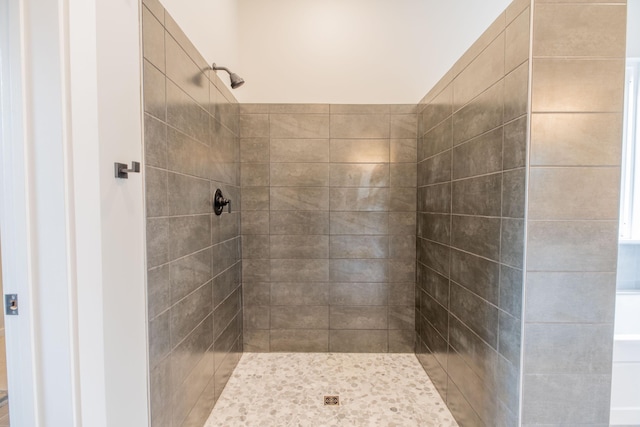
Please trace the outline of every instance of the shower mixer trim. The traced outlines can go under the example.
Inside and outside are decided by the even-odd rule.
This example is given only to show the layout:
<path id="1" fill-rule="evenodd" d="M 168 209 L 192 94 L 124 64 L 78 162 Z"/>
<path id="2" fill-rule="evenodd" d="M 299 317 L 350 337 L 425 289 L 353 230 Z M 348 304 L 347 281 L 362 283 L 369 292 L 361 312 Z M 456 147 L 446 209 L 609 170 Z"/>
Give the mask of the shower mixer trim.
<path id="1" fill-rule="evenodd" d="M 228 208 L 228 213 L 231 213 L 231 200 L 225 198 L 220 189 L 216 189 L 213 200 L 213 205 L 214 213 L 218 216 L 222 214 L 224 207 L 227 206 Z"/>

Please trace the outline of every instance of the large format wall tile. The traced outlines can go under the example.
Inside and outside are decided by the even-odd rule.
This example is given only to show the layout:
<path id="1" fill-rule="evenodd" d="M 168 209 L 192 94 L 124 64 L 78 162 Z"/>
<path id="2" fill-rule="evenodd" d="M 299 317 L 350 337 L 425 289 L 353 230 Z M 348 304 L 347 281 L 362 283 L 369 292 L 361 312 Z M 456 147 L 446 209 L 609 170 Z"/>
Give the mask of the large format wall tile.
<path id="1" fill-rule="evenodd" d="M 271 162 L 329 162 L 329 139 L 269 139 L 270 154 L 269 152 Z"/>
<path id="2" fill-rule="evenodd" d="M 421 160 L 430 157 L 448 149 L 453 145 L 453 136 L 452 119 L 450 116 L 449 118 L 437 125 L 422 136 L 423 142 L 420 146 L 420 154 L 419 159 Z"/>
<path id="3" fill-rule="evenodd" d="M 166 124 L 150 115 L 145 113 L 144 120 L 144 134 L 145 162 L 147 166 L 155 166 L 161 168 L 166 169 L 167 165 L 167 128 Z"/>
<path id="4" fill-rule="evenodd" d="M 614 307 L 616 280 L 615 273 L 589 273 L 581 272 L 577 273 L 563 272 L 537 272 L 528 274 L 528 292 L 525 313 L 526 322 L 540 323 L 544 322 L 561 323 L 594 323 L 599 322 L 612 323 L 614 319 Z M 549 301 L 548 295 L 556 295 L 554 299 Z"/>
<path id="5" fill-rule="evenodd" d="M 499 264 L 481 257 L 465 252 L 453 250 L 451 260 L 451 280 L 465 287 L 486 300 L 495 304 L 498 302 L 498 291 L 500 271 Z"/>
<path id="6" fill-rule="evenodd" d="M 618 194 L 617 190 L 620 177 L 620 169 L 615 167 L 605 168 L 580 167 L 562 168 L 546 168 L 538 167 L 531 170 L 530 175 L 529 200 L 529 218 L 533 220 L 542 219 L 554 220 L 575 219 L 617 220 L 618 216 Z"/>
<path id="7" fill-rule="evenodd" d="M 271 306 L 270 329 L 327 329 L 329 326 L 329 306 L 306 306 L 302 307 L 296 306 Z"/>
<path id="8" fill-rule="evenodd" d="M 330 185 L 333 187 L 388 187 L 390 183 L 390 169 L 388 164 L 331 164 L 329 175 Z M 415 177 L 412 178 L 413 185 L 415 185 Z"/>
<path id="9" fill-rule="evenodd" d="M 459 109 L 486 89 L 499 80 L 504 77 L 505 47 L 505 37 L 503 32 L 492 42 L 486 47 L 470 65 L 457 76 L 453 83 L 453 101 L 455 109 Z"/>
<path id="10" fill-rule="evenodd" d="M 275 164 L 270 167 L 270 176 L 269 181 L 272 186 L 293 186 L 316 187 L 324 187 L 328 186 L 329 178 L 329 169 L 328 164 L 308 163 L 283 163 L 279 164 Z"/>
<path id="11" fill-rule="evenodd" d="M 157 1 L 145 0 L 143 7 L 144 101 L 145 184 L 147 223 L 148 310 L 150 366 L 151 426 L 203 425 L 242 352 L 242 326 L 240 236 L 240 145 L 239 141 L 237 103 L 217 78 L 214 73 L 203 73 L 204 60 L 171 18 Z M 231 214 L 213 215 L 211 205 L 212 193 L 220 187 L 235 207 Z M 257 149 L 260 141 L 245 141 L 245 148 Z M 247 218 L 247 224 L 251 223 L 260 232 L 259 218 Z M 252 201 L 254 208 L 263 196 L 255 192 Z M 247 268 L 259 275 L 260 265 Z M 270 229 L 267 215 L 265 233 Z"/>
<path id="12" fill-rule="evenodd" d="M 389 115 L 365 114 L 350 114 L 346 115 L 336 114 L 331 114 L 330 131 L 331 138 L 390 138 Z"/>
<path id="13" fill-rule="evenodd" d="M 564 425 L 571 424 L 608 425 L 610 408 L 609 399 L 611 389 L 610 380 L 610 374 L 595 375 L 585 374 L 569 374 L 556 373 L 552 374 L 528 374 L 523 377 L 523 406 L 522 421 L 523 425 L 534 425 L 539 423 Z M 571 389 L 571 393 L 566 392 Z"/>
<path id="14" fill-rule="evenodd" d="M 453 115 L 453 138 L 454 144 L 458 144 L 496 128 L 503 124 L 504 96 L 504 80 L 499 81 Z"/>
<path id="15" fill-rule="evenodd" d="M 624 87 L 624 58 L 616 59 L 578 59 L 556 58 L 539 58 L 533 60 L 532 101 L 532 112 L 620 112 L 622 105 L 621 95 Z"/>
<path id="16" fill-rule="evenodd" d="M 389 139 L 332 139 L 330 143 L 330 161 L 336 163 L 389 163 Z"/>
<path id="17" fill-rule="evenodd" d="M 330 291 L 329 284 L 325 283 L 317 283 L 309 282 L 305 283 L 293 282 L 286 283 L 280 282 L 272 282 L 270 288 L 270 293 L 271 303 L 275 306 L 294 306 L 298 305 L 313 306 L 325 306 L 329 305 L 329 297 Z"/>
<path id="18" fill-rule="evenodd" d="M 524 233 L 528 128 L 527 123 L 529 83 L 529 1 L 516 1 L 495 21 L 423 100 L 418 109 L 417 224 L 417 274 L 415 303 L 416 309 L 417 355 L 460 425 L 517 425 L 519 409 L 519 364 L 522 317 Z"/>
<path id="19" fill-rule="evenodd" d="M 290 235 L 301 234 L 311 234 L 320 235 L 329 233 L 329 212 L 328 211 L 283 211 L 275 212 L 270 216 L 269 231 L 272 234 Z"/>
<path id="20" fill-rule="evenodd" d="M 618 113 L 591 114 L 587 113 L 541 113 L 532 115 L 531 122 L 531 166 L 615 166 L 620 164 L 622 131 L 622 115 Z"/>
<path id="21" fill-rule="evenodd" d="M 612 361 L 612 356 L 609 346 L 613 339 L 613 324 L 542 324 L 528 323 L 525 328 L 524 350 L 526 357 L 525 374 L 551 374 L 561 372 L 571 374 L 609 374 Z M 550 353 L 554 355 L 553 359 L 549 357 Z"/>
<path id="22" fill-rule="evenodd" d="M 310 329 L 306 330 L 302 329 L 289 330 L 281 329 L 274 329 L 270 331 L 270 345 L 267 351 L 280 352 L 325 352 L 329 351 L 329 331 L 326 329 Z"/>
<path id="23" fill-rule="evenodd" d="M 498 128 L 481 136 L 461 145 L 455 147 L 453 153 L 453 179 L 457 179 L 495 172 L 502 170 L 502 150 L 503 132 L 502 128 Z"/>
<path id="24" fill-rule="evenodd" d="M 161 120 L 166 121 L 166 79 L 163 73 L 145 58 L 143 66 L 143 89 L 144 95 L 143 104 L 145 112 Z"/>
<path id="25" fill-rule="evenodd" d="M 452 210 L 454 214 L 460 214 L 490 216 L 500 216 L 501 209 L 500 202 L 500 193 L 502 190 L 502 174 L 492 174 L 453 182 L 452 195 Z"/>
<path id="26" fill-rule="evenodd" d="M 389 214 L 385 212 L 331 212 L 330 225 L 330 234 L 335 235 L 387 235 L 389 232 Z"/>
<path id="27" fill-rule="evenodd" d="M 329 202 L 329 189 L 326 187 L 271 187 L 270 194 L 271 211 L 303 211 L 328 210 Z"/>
<path id="28" fill-rule="evenodd" d="M 523 116 L 504 125 L 503 168 L 507 170 L 515 168 L 523 168 L 526 164 L 527 150 L 528 120 L 527 116 Z"/>
<path id="29" fill-rule="evenodd" d="M 431 129 L 439 123 L 451 116 L 453 112 L 453 86 L 447 82 L 444 88 L 439 88 L 441 89 L 434 98 L 433 100 L 425 105 L 420 105 L 422 111 L 419 111 L 418 117 L 420 119 L 418 123 L 419 137 L 423 134 Z M 445 83 L 441 82 L 437 83 L 435 88 Z"/>
<path id="30" fill-rule="evenodd" d="M 331 283 L 329 289 L 329 301 L 332 306 L 383 306 L 387 305 L 388 297 L 388 289 L 389 285 L 384 283 Z"/>
<path id="31" fill-rule="evenodd" d="M 309 259 L 318 258 L 320 259 L 329 257 L 329 237 L 325 235 L 272 235 L 270 238 L 270 248 L 269 252 L 272 259 L 282 258 L 285 259 L 304 258 Z"/>
<path id="32" fill-rule="evenodd" d="M 416 240 L 417 122 L 415 106 L 396 105 L 256 104 L 242 106 L 240 123 L 243 200 L 242 229 L 245 305 L 244 344 L 253 351 L 414 351 L 414 316 Z M 447 180 L 450 175 L 450 156 L 447 171 Z"/>
<path id="33" fill-rule="evenodd" d="M 289 281 L 314 282 L 327 282 L 329 279 L 329 261 L 326 259 L 271 259 L 271 280 L 280 282 Z"/>
<path id="34" fill-rule="evenodd" d="M 618 219 L 625 43 L 625 2 L 559 2 L 537 0 L 533 18 L 531 148 L 528 194 L 526 301 L 524 309 L 522 417 L 522 425 L 578 425 L 582 424 L 607 425 L 609 417 L 612 341 Z M 573 391 L 563 395 L 561 389 Z"/>
<path id="35" fill-rule="evenodd" d="M 567 271 L 582 272 L 591 271 L 600 272 L 615 271 L 616 265 L 618 221 L 535 221 L 529 223 L 528 227 L 527 262 L 529 271 Z"/>
<path id="36" fill-rule="evenodd" d="M 205 144 L 209 142 L 209 113 L 196 102 L 189 94 L 185 92 L 184 88 L 167 79 L 166 82 L 166 107 L 167 123 L 199 142 Z"/>
<path id="37" fill-rule="evenodd" d="M 270 136 L 273 138 L 324 138 L 329 137 L 329 115 L 303 114 L 271 114 L 269 123 L 270 125 Z"/>
<path id="38" fill-rule="evenodd" d="M 332 187 L 330 193 L 330 209 L 333 211 L 386 211 L 390 210 L 389 192 L 389 188 L 344 188 Z"/>
<path id="39" fill-rule="evenodd" d="M 172 36 L 165 37 L 166 61 L 166 76 L 184 90 L 192 98 L 199 104 L 205 108 L 209 102 L 209 82 L 202 74 L 203 72 L 175 40 Z"/>
<path id="40" fill-rule="evenodd" d="M 591 57 L 625 57 L 626 19 L 626 8 L 621 2 L 612 5 L 596 4 L 589 5 L 581 4 L 539 4 L 535 10 L 535 27 L 533 45 L 533 56 L 552 56 L 557 57 L 568 56 Z"/>
<path id="41" fill-rule="evenodd" d="M 388 352 L 388 332 L 385 330 L 330 330 L 329 352 L 362 353 L 384 353 Z"/>
<path id="42" fill-rule="evenodd" d="M 146 6 L 142 9 L 143 45 L 144 57 L 163 73 L 165 64 L 165 33 L 163 25 L 164 18 L 160 21 L 154 15 Z M 162 11 L 162 16 L 164 17 L 164 11 Z"/>
<path id="43" fill-rule="evenodd" d="M 508 24 L 505 33 L 506 40 L 505 53 L 505 72 L 509 72 L 527 60 L 529 55 L 529 38 L 530 16 L 530 10 L 528 7 L 523 11 L 521 11 L 519 15 Z M 517 0 L 527 4 L 530 0 Z"/>

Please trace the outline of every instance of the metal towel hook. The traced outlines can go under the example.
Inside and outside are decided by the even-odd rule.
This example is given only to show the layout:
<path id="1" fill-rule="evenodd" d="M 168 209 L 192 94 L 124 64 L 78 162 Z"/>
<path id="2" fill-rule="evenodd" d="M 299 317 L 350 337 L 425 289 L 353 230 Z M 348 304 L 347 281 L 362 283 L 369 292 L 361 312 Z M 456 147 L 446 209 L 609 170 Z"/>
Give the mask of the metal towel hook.
<path id="1" fill-rule="evenodd" d="M 132 161 L 132 165 L 130 169 L 129 169 L 127 164 L 121 163 L 114 163 L 115 175 L 116 178 L 128 179 L 128 173 L 140 173 L 140 163 L 138 162 Z"/>

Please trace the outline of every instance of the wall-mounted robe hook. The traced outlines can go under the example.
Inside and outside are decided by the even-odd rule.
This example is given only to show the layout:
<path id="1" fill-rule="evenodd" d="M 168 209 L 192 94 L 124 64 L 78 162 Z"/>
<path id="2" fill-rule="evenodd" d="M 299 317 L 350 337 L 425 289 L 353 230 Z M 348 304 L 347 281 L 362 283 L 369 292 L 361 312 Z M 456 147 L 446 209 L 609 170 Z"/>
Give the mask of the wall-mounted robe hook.
<path id="1" fill-rule="evenodd" d="M 114 163 L 115 173 L 116 178 L 128 179 L 128 173 L 140 173 L 140 163 L 138 162 L 132 161 L 132 165 L 130 169 L 128 169 L 128 165 L 123 163 Z"/>

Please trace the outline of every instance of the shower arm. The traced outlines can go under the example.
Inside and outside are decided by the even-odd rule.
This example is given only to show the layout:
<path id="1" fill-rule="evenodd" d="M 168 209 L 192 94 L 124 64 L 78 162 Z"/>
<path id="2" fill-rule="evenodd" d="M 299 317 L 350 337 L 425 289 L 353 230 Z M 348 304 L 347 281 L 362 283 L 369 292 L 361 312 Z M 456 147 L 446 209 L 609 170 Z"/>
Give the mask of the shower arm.
<path id="1" fill-rule="evenodd" d="M 225 71 L 230 74 L 231 74 L 231 72 L 228 68 L 220 66 L 217 66 L 216 63 L 213 63 L 211 67 L 212 70 L 216 71 L 221 70 Z"/>

